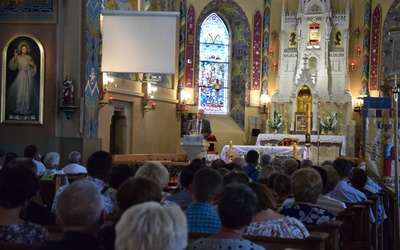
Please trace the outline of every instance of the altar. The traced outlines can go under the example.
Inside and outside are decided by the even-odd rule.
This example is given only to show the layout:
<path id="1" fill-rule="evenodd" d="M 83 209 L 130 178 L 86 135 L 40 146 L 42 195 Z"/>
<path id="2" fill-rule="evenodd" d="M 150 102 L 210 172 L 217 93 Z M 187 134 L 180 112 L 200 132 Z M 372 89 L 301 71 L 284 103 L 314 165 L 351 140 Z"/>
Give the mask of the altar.
<path id="1" fill-rule="evenodd" d="M 330 135 L 311 135 L 310 142 L 311 140 L 311 145 L 310 149 L 311 155 L 310 159 L 316 164 L 320 163 L 326 160 L 334 160 L 340 156 L 346 156 L 346 136 Z M 256 146 L 267 145 L 277 145 L 278 142 L 286 138 L 298 138 L 298 146 L 301 147 L 305 142 L 305 135 L 297 134 L 259 134 L 256 142 Z"/>
<path id="2" fill-rule="evenodd" d="M 235 157 L 238 156 L 242 156 L 246 155 L 249 150 L 254 150 L 260 153 L 260 154 L 265 153 L 267 153 L 273 156 L 281 156 L 292 157 L 293 155 L 293 147 L 291 146 L 269 146 L 237 145 L 233 145 L 232 148 L 232 152 Z M 227 163 L 229 163 L 229 145 L 225 145 L 222 150 L 220 156 L 220 158 L 224 160 Z M 298 157 L 303 158 L 306 152 L 306 151 L 305 147 L 297 147 L 297 151 Z"/>

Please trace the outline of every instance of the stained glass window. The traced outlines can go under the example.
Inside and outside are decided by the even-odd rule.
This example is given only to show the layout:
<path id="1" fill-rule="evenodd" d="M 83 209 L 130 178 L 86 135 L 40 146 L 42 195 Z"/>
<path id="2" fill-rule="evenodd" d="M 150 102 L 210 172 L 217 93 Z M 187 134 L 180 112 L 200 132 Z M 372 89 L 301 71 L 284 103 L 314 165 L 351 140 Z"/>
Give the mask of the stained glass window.
<path id="1" fill-rule="evenodd" d="M 199 80 L 198 78 L 199 93 L 198 108 L 204 109 L 207 114 L 228 114 L 228 95 L 229 63 L 229 33 L 224 21 L 215 13 L 211 13 L 201 25 L 200 35 L 199 56 Z"/>

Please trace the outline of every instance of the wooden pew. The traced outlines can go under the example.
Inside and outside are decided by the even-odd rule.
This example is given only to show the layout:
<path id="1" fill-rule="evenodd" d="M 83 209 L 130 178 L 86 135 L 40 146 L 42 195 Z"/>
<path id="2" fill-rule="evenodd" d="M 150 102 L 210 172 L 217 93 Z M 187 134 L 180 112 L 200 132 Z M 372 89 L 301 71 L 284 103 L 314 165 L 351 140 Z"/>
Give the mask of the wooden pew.
<path id="1" fill-rule="evenodd" d="M 40 193 L 41 201 L 44 207 L 51 208 L 54 198 L 55 194 L 60 187 L 64 185 L 66 185 L 66 176 L 67 175 L 64 174 L 60 175 L 54 175 L 54 178 L 51 180 L 44 180 L 40 179 Z"/>
<path id="2" fill-rule="evenodd" d="M 346 203 L 347 207 L 345 211 L 340 212 L 338 218 L 343 221 L 342 234 L 342 245 L 344 250 L 371 250 L 371 233 L 370 210 L 370 206 L 372 203 L 372 201 L 368 200 L 363 202 L 366 205 L 362 205 L 351 203 Z"/>
<path id="3" fill-rule="evenodd" d="M 312 232 L 309 237 L 303 239 L 295 238 L 266 237 L 264 236 L 255 236 L 245 235 L 244 238 L 254 243 L 262 246 L 267 249 L 274 250 L 284 250 L 289 248 L 299 250 L 325 250 L 325 242 L 328 237 L 328 233 L 318 232 Z M 204 237 L 208 237 L 212 234 L 196 233 L 188 233 L 188 244 L 189 244 L 200 238 Z"/>
<path id="4" fill-rule="evenodd" d="M 328 233 L 329 236 L 326 241 L 325 245 L 325 249 L 330 250 L 339 250 L 340 248 L 340 240 L 339 242 L 340 236 L 340 230 L 343 224 L 343 221 L 337 220 L 335 221 L 331 221 L 317 225 L 306 225 L 307 230 L 310 232 L 323 232 Z"/>
<path id="5" fill-rule="evenodd" d="M 61 227 L 62 226 L 54 225 L 46 225 L 45 227 L 49 233 L 50 237 L 50 240 L 53 241 L 61 240 L 63 237 L 63 233 L 64 233 Z"/>
<path id="6" fill-rule="evenodd" d="M 42 246 L 43 245 L 38 243 L 32 244 L 16 244 L 4 243 L 0 243 L 0 249 L 3 250 L 33 250 L 38 248 Z"/>

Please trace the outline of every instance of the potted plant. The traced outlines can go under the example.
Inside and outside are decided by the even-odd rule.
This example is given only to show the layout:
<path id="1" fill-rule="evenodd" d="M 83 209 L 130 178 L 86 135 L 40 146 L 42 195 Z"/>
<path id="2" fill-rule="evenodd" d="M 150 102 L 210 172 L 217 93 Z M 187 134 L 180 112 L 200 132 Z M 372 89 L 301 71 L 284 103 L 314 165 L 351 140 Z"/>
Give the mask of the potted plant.
<path id="1" fill-rule="evenodd" d="M 273 113 L 273 117 L 269 120 L 269 123 L 270 129 L 274 131 L 274 133 L 277 133 L 280 127 L 282 126 L 283 122 L 283 115 L 279 112 L 276 109 Z"/>
<path id="2" fill-rule="evenodd" d="M 338 114 L 334 112 L 331 114 L 326 115 L 321 119 L 320 123 L 322 127 L 322 131 L 326 134 L 332 134 L 336 125 L 338 121 Z"/>

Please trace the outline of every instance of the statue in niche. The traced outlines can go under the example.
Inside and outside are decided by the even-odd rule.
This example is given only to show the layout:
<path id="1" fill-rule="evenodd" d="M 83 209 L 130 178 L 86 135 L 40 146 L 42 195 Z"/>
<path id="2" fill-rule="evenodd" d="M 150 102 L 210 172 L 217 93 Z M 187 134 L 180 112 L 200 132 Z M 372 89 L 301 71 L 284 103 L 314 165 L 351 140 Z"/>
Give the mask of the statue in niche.
<path id="1" fill-rule="evenodd" d="M 342 44 L 342 35 L 340 30 L 336 30 L 338 31 L 335 31 L 334 36 L 334 46 L 336 47 L 340 47 Z"/>
<path id="2" fill-rule="evenodd" d="M 65 81 L 63 83 L 62 88 L 63 92 L 63 96 L 62 101 L 63 105 L 67 106 L 74 105 L 73 92 L 74 94 L 74 86 L 70 77 L 71 76 L 67 76 Z"/>

